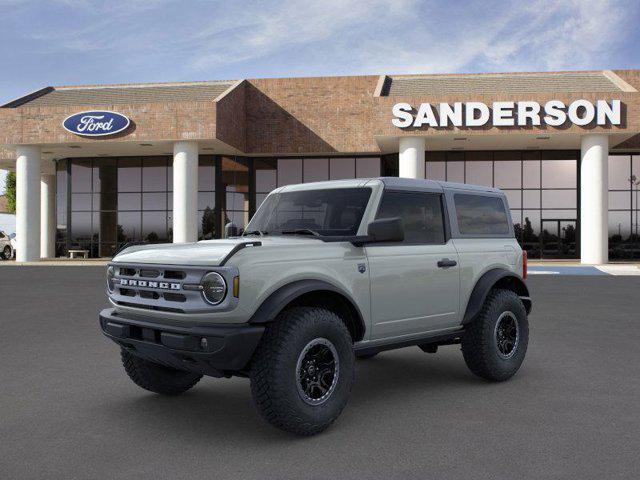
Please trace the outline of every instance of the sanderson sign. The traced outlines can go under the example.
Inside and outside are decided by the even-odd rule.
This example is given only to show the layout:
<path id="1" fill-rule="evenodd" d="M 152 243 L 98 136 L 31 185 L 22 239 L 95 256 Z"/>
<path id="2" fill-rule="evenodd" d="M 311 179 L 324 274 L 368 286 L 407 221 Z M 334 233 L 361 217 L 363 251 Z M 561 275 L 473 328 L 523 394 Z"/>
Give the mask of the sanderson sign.
<path id="1" fill-rule="evenodd" d="M 595 104 L 587 100 L 576 100 L 568 105 L 558 100 L 550 100 L 543 105 L 534 101 L 505 101 L 493 102 L 490 108 L 487 104 L 480 102 L 472 102 L 440 103 L 436 106 L 429 103 L 421 103 L 415 114 L 413 107 L 407 103 L 398 103 L 393 106 L 393 125 L 400 128 L 429 126 L 435 128 L 458 127 L 480 127 L 488 125 L 496 127 L 520 127 L 545 125 L 558 127 L 568 122 L 580 126 L 586 126 L 595 121 L 596 125 L 621 125 L 621 100 L 604 101 L 599 99 Z"/>
<path id="2" fill-rule="evenodd" d="M 66 118 L 63 122 L 63 127 L 68 131 L 77 135 L 87 136 L 91 137 L 113 135 L 127 129 L 130 124 L 129 118 L 116 112 L 108 111 L 87 111 L 77 113 Z"/>

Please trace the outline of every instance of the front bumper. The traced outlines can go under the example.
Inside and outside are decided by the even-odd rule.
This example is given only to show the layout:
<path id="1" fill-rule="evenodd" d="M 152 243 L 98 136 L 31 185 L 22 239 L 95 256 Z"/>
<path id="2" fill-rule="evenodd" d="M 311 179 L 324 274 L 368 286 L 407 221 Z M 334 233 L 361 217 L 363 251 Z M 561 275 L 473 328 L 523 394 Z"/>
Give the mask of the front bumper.
<path id="1" fill-rule="evenodd" d="M 174 368 L 206 375 L 218 377 L 245 370 L 264 332 L 264 327 L 245 324 L 239 325 L 223 325 L 203 326 L 195 324 L 166 325 L 140 317 L 124 316 L 111 308 L 101 311 L 99 316 L 101 329 L 105 335 L 130 353 L 152 362 Z"/>

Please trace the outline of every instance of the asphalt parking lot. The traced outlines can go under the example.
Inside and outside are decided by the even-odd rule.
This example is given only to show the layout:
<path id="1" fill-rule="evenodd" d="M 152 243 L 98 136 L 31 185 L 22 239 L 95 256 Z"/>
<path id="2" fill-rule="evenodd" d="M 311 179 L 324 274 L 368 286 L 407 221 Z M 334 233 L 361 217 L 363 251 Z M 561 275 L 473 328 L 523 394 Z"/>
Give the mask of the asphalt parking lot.
<path id="1" fill-rule="evenodd" d="M 123 374 L 116 346 L 102 337 L 97 326 L 97 311 L 105 305 L 102 267 L 0 267 L 0 479 L 187 479 L 191 478 L 240 479 L 328 478 L 343 479 L 446 479 L 637 478 L 640 467 L 640 277 L 588 276 L 536 276 L 528 280 L 534 300 L 528 356 L 519 374 L 506 384 L 490 384 L 475 378 L 467 370 L 457 346 L 444 347 L 434 356 L 413 348 L 384 353 L 371 360 L 358 362 L 354 391 L 346 411 L 326 433 L 310 438 L 295 438 L 264 424 L 254 409 L 246 379 L 219 380 L 207 378 L 182 397 L 164 398 L 139 389 Z"/>

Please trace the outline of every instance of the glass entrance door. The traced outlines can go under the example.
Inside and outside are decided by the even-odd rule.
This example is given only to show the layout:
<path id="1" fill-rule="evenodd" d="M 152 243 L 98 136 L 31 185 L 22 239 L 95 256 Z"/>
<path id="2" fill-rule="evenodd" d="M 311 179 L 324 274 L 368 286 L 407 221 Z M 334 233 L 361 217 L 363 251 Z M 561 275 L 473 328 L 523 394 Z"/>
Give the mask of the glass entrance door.
<path id="1" fill-rule="evenodd" d="M 554 259 L 577 258 L 576 238 L 577 220 L 573 219 L 568 220 L 564 219 L 542 219 L 541 224 L 540 246 L 541 252 L 541 258 Z"/>

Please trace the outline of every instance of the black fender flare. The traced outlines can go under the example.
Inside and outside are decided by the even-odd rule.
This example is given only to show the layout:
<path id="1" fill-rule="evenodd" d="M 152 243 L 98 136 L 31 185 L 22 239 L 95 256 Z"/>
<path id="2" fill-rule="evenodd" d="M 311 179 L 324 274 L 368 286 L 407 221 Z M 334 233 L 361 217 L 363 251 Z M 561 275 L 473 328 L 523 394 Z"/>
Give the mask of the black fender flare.
<path id="1" fill-rule="evenodd" d="M 528 315 L 532 308 L 532 304 L 528 288 L 522 278 L 517 274 L 511 271 L 500 268 L 496 268 L 488 271 L 483 274 L 476 283 L 468 301 L 463 319 L 463 324 L 469 323 L 481 310 L 487 296 L 492 289 L 496 286 L 514 291 L 519 296 L 523 303 Z"/>
<path id="2" fill-rule="evenodd" d="M 302 295 L 314 292 L 327 291 L 333 292 L 343 297 L 347 305 L 356 324 L 354 325 L 357 339 L 361 339 L 366 331 L 366 327 L 362 313 L 350 294 L 337 286 L 321 280 L 300 280 L 292 282 L 281 287 L 269 295 L 251 317 L 249 321 L 250 324 L 264 324 L 272 322 L 285 307 Z"/>

